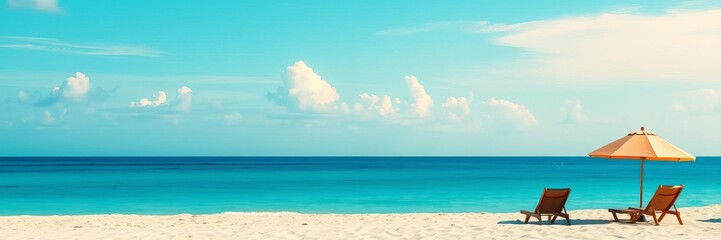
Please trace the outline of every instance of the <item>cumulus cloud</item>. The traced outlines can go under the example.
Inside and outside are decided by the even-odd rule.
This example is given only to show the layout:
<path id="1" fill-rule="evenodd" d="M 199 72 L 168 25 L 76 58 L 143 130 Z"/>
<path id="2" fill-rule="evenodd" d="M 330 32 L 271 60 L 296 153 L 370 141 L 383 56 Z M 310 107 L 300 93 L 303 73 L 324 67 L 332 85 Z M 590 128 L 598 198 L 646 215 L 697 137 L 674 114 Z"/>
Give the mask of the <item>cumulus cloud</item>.
<path id="1" fill-rule="evenodd" d="M 721 113 L 721 90 L 708 88 L 689 91 L 687 91 L 676 94 L 677 98 L 672 104 L 673 109 L 678 112 L 693 114 L 716 114 Z"/>
<path id="2" fill-rule="evenodd" d="M 357 114 L 367 114 L 375 116 L 387 116 L 395 114 L 401 110 L 397 107 L 394 107 L 394 101 L 396 105 L 400 103 L 400 99 L 396 98 L 392 100 L 390 96 L 386 95 L 382 97 L 372 94 L 364 93 L 359 96 L 358 102 L 353 105 L 352 111 Z"/>
<path id="3" fill-rule="evenodd" d="M 58 0 L 7 0 L 7 5 L 12 8 L 28 8 L 33 9 L 38 11 L 49 12 L 61 12 L 62 10 L 58 4 Z"/>
<path id="4" fill-rule="evenodd" d="M 186 112 L 191 109 L 193 96 L 192 95 L 192 89 L 186 86 L 182 86 L 176 90 L 176 96 L 172 101 L 168 101 L 167 95 L 164 91 L 160 91 L 151 99 L 143 98 L 136 102 L 131 102 L 129 107 L 140 107 L 138 108 L 147 107 L 149 108 L 165 106 L 171 107 L 174 110 L 182 112 Z"/>
<path id="5" fill-rule="evenodd" d="M 185 86 L 181 86 L 183 87 L 177 89 L 176 92 L 176 96 L 174 104 L 175 105 L 175 109 L 179 111 L 189 111 L 191 107 L 192 103 L 192 91 L 189 87 Z"/>
<path id="6" fill-rule="evenodd" d="M 80 72 L 76 72 L 75 75 L 68 78 L 59 86 L 53 88 L 48 96 L 44 98 L 39 100 L 36 104 L 41 106 L 50 105 L 60 102 L 79 102 L 85 100 L 86 97 L 91 87 L 90 78 L 84 74 Z M 27 94 L 23 94 L 19 93 L 19 99 L 23 95 L 27 96 Z"/>
<path id="7" fill-rule="evenodd" d="M 662 14 L 648 15 L 625 12 L 611 12 L 598 15 L 535 21 L 507 25 L 501 24 L 489 25 L 483 31 L 501 34 L 496 42 L 502 45 L 514 47 L 537 53 L 529 60 L 536 64 L 541 64 L 542 73 L 556 78 L 591 81 L 660 80 L 704 81 L 721 81 L 721 70 L 716 63 L 721 62 L 721 25 L 716 23 L 721 22 L 721 9 L 698 11 L 670 11 Z"/>
<path id="8" fill-rule="evenodd" d="M 339 100 L 339 95 L 334 87 L 324 80 L 302 61 L 297 61 L 294 65 L 287 68 L 282 77 L 284 86 L 278 88 L 275 93 L 268 93 L 268 98 L 279 104 L 287 107 L 293 110 L 303 112 L 328 112 L 335 109 L 335 103 Z"/>
<path id="9" fill-rule="evenodd" d="M 155 96 L 154 94 L 154 99 L 152 100 L 145 98 L 140 99 L 138 102 L 131 102 L 130 105 L 132 107 L 157 107 L 162 105 L 166 103 L 167 101 L 167 96 L 165 92 L 163 91 L 159 91 Z"/>
<path id="10" fill-rule="evenodd" d="M 420 84 L 418 79 L 414 76 L 406 76 L 405 79 L 408 85 L 411 95 L 410 110 L 413 115 L 424 118 L 431 115 L 431 108 L 433 104 L 433 101 L 431 97 L 426 91 L 423 85 Z"/>
<path id="11" fill-rule="evenodd" d="M 565 106 L 561 109 L 562 119 L 562 123 L 571 124 L 579 123 L 584 122 L 587 118 L 586 114 L 583 108 L 582 108 L 580 100 L 576 99 L 565 99 Z"/>
<path id="12" fill-rule="evenodd" d="M 535 117 L 525 106 L 507 100 L 501 99 L 491 98 L 488 100 L 481 103 L 495 110 L 502 115 L 504 120 L 508 121 L 516 126 L 519 130 L 530 128 L 536 126 L 538 122 Z"/>
<path id="13" fill-rule="evenodd" d="M 61 86 L 54 88 L 51 94 L 61 96 L 66 99 L 74 101 L 82 100 L 90 89 L 90 79 L 84 74 L 80 72 L 76 72 L 75 75 L 70 77 L 66 79 Z"/>
<path id="14" fill-rule="evenodd" d="M 63 118 L 67 112 L 67 109 L 63 109 L 61 113 L 60 113 L 58 117 L 55 117 L 52 113 L 48 111 L 44 111 L 41 116 L 38 123 L 41 125 L 49 126 L 55 124 Z"/>
<path id="15" fill-rule="evenodd" d="M 42 115 L 40 122 L 40 124 L 45 125 L 51 125 L 55 123 L 55 119 L 49 111 L 45 111 Z"/>
<path id="16" fill-rule="evenodd" d="M 446 102 L 441 105 L 444 109 L 449 122 L 460 122 L 467 118 L 470 114 L 471 110 L 470 105 L 473 100 L 473 93 L 469 98 L 461 97 L 455 98 L 457 97 L 451 97 L 447 98 Z"/>

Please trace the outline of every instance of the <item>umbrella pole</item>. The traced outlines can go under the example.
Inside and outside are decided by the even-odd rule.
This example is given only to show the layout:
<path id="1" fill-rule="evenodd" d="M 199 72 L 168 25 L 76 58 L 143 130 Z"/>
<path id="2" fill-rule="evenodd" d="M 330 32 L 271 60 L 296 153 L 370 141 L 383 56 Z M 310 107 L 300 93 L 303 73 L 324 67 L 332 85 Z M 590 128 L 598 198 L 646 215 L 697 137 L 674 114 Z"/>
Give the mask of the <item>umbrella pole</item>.
<path id="1" fill-rule="evenodd" d="M 639 208 L 643 209 L 643 187 L 644 169 L 644 164 L 645 158 L 641 158 L 641 162 L 640 177 L 640 197 Z"/>
<path id="2" fill-rule="evenodd" d="M 643 209 L 643 178 L 644 166 L 645 158 L 641 158 L 640 180 L 640 195 L 639 208 L 642 209 Z M 639 222 L 646 222 L 647 220 L 644 214 L 640 214 L 639 218 L 636 220 Z"/>

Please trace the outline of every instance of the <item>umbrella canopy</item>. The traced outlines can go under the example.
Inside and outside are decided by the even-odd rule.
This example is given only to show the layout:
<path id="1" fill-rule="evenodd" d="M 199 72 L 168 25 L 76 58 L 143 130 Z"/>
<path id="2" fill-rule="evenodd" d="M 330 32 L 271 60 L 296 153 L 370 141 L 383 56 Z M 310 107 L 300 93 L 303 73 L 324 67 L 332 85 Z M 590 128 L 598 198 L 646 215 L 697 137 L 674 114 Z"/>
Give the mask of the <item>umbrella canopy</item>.
<path id="1" fill-rule="evenodd" d="M 634 159 L 641 160 L 640 183 L 640 208 L 643 208 L 643 181 L 644 161 L 647 160 L 684 162 L 689 161 L 696 161 L 694 156 L 666 141 L 655 134 L 647 131 L 642 126 L 640 131 L 632 132 L 623 137 L 588 154 L 591 157 L 597 157 L 617 159 Z"/>
<path id="2" fill-rule="evenodd" d="M 594 157 L 628 159 L 639 159 L 665 161 L 695 161 L 694 156 L 666 141 L 655 134 L 647 131 L 642 126 L 640 131 L 631 132 L 626 136 L 619 139 L 592 152 L 587 155 Z"/>

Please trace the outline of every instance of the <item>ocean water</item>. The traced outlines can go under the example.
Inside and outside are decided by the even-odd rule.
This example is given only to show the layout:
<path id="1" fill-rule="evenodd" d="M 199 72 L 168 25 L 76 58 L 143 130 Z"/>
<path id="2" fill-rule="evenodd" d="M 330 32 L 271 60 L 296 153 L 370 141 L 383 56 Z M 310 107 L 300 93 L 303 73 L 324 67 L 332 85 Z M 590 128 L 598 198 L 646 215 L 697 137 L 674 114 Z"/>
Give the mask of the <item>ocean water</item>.
<path id="1" fill-rule="evenodd" d="M 566 207 L 570 210 L 638 206 L 640 162 L 635 160 L 614 160 L 584 157 L 167 157 L 89 158 L 0 158 L 0 215 L 124 214 L 173 214 L 186 213 L 201 214 L 233 212 L 370 213 L 446 212 L 512 212 L 534 208 L 544 187 L 554 188 L 571 187 L 572 191 Z M 721 203 L 721 157 L 699 157 L 696 162 L 645 162 L 644 203 L 648 201 L 659 184 L 685 184 L 686 188 L 677 202 L 678 207 L 702 206 Z"/>

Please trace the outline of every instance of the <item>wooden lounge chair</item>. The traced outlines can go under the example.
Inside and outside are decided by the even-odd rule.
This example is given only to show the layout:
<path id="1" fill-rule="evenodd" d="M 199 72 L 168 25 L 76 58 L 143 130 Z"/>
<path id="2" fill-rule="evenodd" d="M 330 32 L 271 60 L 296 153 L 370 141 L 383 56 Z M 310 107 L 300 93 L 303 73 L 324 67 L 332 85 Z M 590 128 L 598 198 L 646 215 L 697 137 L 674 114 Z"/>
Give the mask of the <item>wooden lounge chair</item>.
<path id="1" fill-rule="evenodd" d="M 652 216 L 656 226 L 660 223 L 666 214 L 670 214 L 675 215 L 680 225 L 683 225 L 680 213 L 675 206 L 675 202 L 683 189 L 683 185 L 678 186 L 660 185 L 651 199 L 645 209 L 636 208 L 620 209 L 609 209 L 608 211 L 612 213 L 615 221 L 619 221 L 617 214 L 621 213 L 630 215 L 630 222 L 635 223 L 641 216 L 643 214 Z M 660 212 L 661 214 L 658 218 L 656 214 Z M 672 206 L 674 210 L 671 210 Z"/>
<path id="2" fill-rule="evenodd" d="M 558 189 L 550 189 L 544 188 L 543 193 L 534 211 L 521 210 L 520 213 L 526 215 L 524 223 L 528 223 L 530 217 L 536 217 L 539 221 L 539 225 L 542 225 L 542 216 L 548 216 L 548 220 L 552 223 L 555 223 L 556 218 L 560 216 L 566 219 L 567 225 L 571 225 L 570 222 L 569 216 L 565 208 L 565 204 L 569 196 L 570 192 L 570 188 Z"/>

